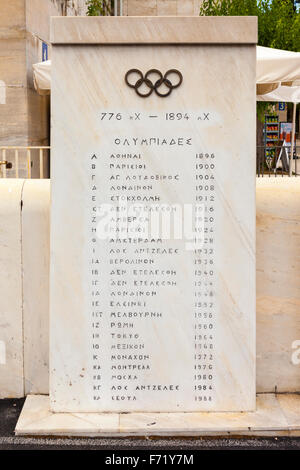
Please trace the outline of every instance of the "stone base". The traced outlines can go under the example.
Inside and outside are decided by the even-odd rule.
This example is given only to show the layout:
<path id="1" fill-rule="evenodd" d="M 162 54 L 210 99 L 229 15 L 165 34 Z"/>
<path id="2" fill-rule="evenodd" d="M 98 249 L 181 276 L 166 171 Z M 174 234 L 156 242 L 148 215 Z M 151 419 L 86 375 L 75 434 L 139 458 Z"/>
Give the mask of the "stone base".
<path id="1" fill-rule="evenodd" d="M 212 436 L 216 435 L 267 436 L 300 436 L 300 395 L 294 394 L 284 394 L 280 395 L 268 394 L 258 394 L 257 399 L 257 408 L 255 412 L 227 413 L 202 412 L 196 413 L 54 413 L 49 410 L 49 396 L 33 395 L 28 396 L 18 421 L 15 431 L 16 435 L 79 436 L 117 437 L 134 436 Z"/>

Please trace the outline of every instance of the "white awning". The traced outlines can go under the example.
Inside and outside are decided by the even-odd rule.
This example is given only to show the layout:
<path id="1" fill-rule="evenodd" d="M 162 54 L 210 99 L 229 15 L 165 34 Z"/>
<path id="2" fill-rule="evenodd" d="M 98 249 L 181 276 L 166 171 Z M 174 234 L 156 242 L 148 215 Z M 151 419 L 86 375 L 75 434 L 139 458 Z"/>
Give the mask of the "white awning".
<path id="1" fill-rule="evenodd" d="M 257 101 L 276 102 L 288 102 L 299 103 L 300 101 L 300 86 L 279 86 L 278 88 L 271 92 L 263 95 L 257 95 Z"/>
<path id="2" fill-rule="evenodd" d="M 33 74 L 34 84 L 35 88 L 40 95 L 45 95 L 50 94 L 51 86 L 51 60 L 46 60 L 48 61 L 41 62 L 33 65 Z"/>
<path id="3" fill-rule="evenodd" d="M 257 84 L 289 82 L 293 82 L 300 79 L 300 53 L 258 46 L 257 47 Z"/>
<path id="4" fill-rule="evenodd" d="M 300 80 L 300 53 L 258 46 L 257 47 L 257 69 L 256 73 L 257 79 L 257 95 L 263 95 L 268 94 L 277 89 L 280 85 L 287 86 L 295 85 L 295 81 Z"/>

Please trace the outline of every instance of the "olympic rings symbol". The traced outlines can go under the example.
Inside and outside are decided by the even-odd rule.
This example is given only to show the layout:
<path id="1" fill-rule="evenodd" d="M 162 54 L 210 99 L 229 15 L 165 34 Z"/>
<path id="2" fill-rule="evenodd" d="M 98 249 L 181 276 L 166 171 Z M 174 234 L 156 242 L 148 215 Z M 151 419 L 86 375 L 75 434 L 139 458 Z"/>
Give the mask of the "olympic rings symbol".
<path id="1" fill-rule="evenodd" d="M 164 98 L 170 95 L 173 89 L 178 88 L 181 84 L 183 80 L 183 76 L 178 70 L 174 69 L 170 69 L 163 75 L 159 70 L 155 69 L 151 69 L 144 75 L 140 70 L 136 69 L 130 69 L 125 76 L 125 81 L 127 85 L 131 88 L 135 89 L 137 95 L 143 98 L 147 98 L 151 95 L 153 91 L 160 97 Z M 178 78 L 177 82 L 174 85 L 168 77 L 171 75 L 176 75 Z M 139 77 L 135 83 L 130 82 L 130 75 L 137 75 Z M 144 83 L 149 90 L 144 91 L 143 93 L 140 89 Z M 162 85 L 166 85 L 163 88 L 164 91 L 160 90 Z M 152 76 L 152 80 L 148 77 Z M 154 79 L 155 76 L 159 78 Z"/>

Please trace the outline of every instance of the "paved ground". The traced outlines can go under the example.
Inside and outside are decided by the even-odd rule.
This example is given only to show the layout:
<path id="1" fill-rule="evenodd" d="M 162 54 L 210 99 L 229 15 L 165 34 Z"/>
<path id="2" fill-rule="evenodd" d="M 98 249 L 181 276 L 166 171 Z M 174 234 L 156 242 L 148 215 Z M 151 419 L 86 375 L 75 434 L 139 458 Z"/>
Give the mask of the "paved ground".
<path id="1" fill-rule="evenodd" d="M 16 400 L 0 400 L 0 450 L 20 449 L 25 450 L 45 449 L 56 450 L 72 449 L 93 450 L 151 450 L 161 451 L 172 450 L 180 450 L 191 451 L 199 449 L 204 450 L 248 450 L 252 449 L 263 450 L 300 450 L 300 438 L 291 438 L 287 437 L 281 438 L 210 438 L 120 438 L 42 438 L 14 437 L 14 429 L 20 412 L 24 403 L 24 399 Z"/>

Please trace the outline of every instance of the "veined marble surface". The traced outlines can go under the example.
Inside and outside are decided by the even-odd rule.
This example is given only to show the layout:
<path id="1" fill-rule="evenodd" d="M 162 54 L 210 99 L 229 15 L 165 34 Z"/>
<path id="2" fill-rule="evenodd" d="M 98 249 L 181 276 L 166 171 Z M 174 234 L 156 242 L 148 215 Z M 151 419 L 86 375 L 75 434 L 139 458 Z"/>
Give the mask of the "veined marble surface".
<path id="1" fill-rule="evenodd" d="M 152 44 L 257 44 L 257 18 L 252 16 L 248 17 L 225 17 L 217 16 L 213 17 L 173 16 L 146 16 L 132 17 L 128 16 L 104 17 L 51 17 L 51 44 Z"/>
<path id="2" fill-rule="evenodd" d="M 257 391 L 300 392 L 300 241 L 300 187 L 298 177 L 272 177 L 257 178 L 257 306 Z"/>
<path id="3" fill-rule="evenodd" d="M 300 395 L 283 395 L 263 394 L 257 396 L 257 407 L 255 412 L 239 413 L 134 413 L 123 414 L 113 413 L 54 413 L 50 411 L 49 402 L 49 397 L 34 395 L 28 396 L 17 424 L 15 431 L 16 435 L 81 436 L 115 437 L 136 436 L 211 436 L 219 435 L 270 436 L 300 436 L 300 421 L 299 417 Z"/>
<path id="4" fill-rule="evenodd" d="M 55 46 L 53 50 L 52 105 L 52 188 L 50 298 L 50 389 L 51 409 L 56 412 L 135 411 L 247 411 L 255 409 L 255 61 L 255 46 L 249 46 L 119 46 Z M 109 313 L 109 259 L 106 243 L 97 241 L 104 267 L 101 279 L 103 316 L 99 337 L 94 335 L 90 313 L 91 300 L 89 255 L 91 246 L 88 219 L 93 211 L 90 198 L 92 154 L 97 154 L 98 196 L 102 202 L 108 202 L 107 191 L 109 152 L 124 152 L 124 147 L 115 146 L 115 138 L 159 136 L 191 138 L 192 148 L 172 151 L 137 148 L 149 173 L 162 174 L 181 173 L 181 182 L 177 185 L 155 183 L 154 194 L 160 194 L 164 203 L 193 202 L 194 155 L 198 152 L 214 153 L 216 162 L 214 173 L 216 211 L 214 257 L 216 281 L 213 288 L 216 304 L 214 308 L 213 367 L 212 391 L 206 392 L 203 388 L 196 394 L 202 398 L 195 401 L 195 338 L 193 318 L 193 252 L 186 252 L 166 264 L 164 258 L 158 259 L 158 268 L 177 268 L 179 287 L 161 289 L 149 307 L 163 312 L 163 320 L 151 319 L 135 322 L 133 332 L 138 334 L 139 342 L 146 345 L 144 350 L 150 369 L 137 374 L 136 382 L 129 382 L 128 376 L 119 382 L 112 378 L 111 357 L 114 344 Z M 153 94 L 147 99 L 140 98 L 124 82 L 125 73 L 132 68 L 138 68 L 144 72 L 155 67 L 163 72 L 176 67 L 184 76 L 183 84 L 164 100 Z M 135 392 L 135 386 L 177 385 L 178 392 Z M 170 112 L 189 113 L 190 120 L 168 125 L 160 119 Z M 124 120 L 112 124 L 101 121 L 101 112 L 121 112 Z M 144 116 L 154 113 L 160 117 L 158 123 L 135 122 L 130 116 L 137 112 Z M 113 396 L 136 395 L 137 401 L 115 400 Z M 209 123 L 195 118 L 210 113 Z M 123 280 L 131 284 L 133 278 L 125 271 Z M 102 363 L 96 374 L 93 367 L 96 360 Z M 203 352 L 202 364 L 210 364 Z M 211 395 L 211 400 L 204 400 L 204 395 Z M 179 240 L 178 245 L 182 251 L 183 242 Z M 121 393 L 114 393 L 119 384 Z M 120 295 L 116 300 L 123 301 L 124 297 Z M 93 350 L 97 342 L 99 350 Z M 132 145 L 127 151 L 134 152 Z"/>

